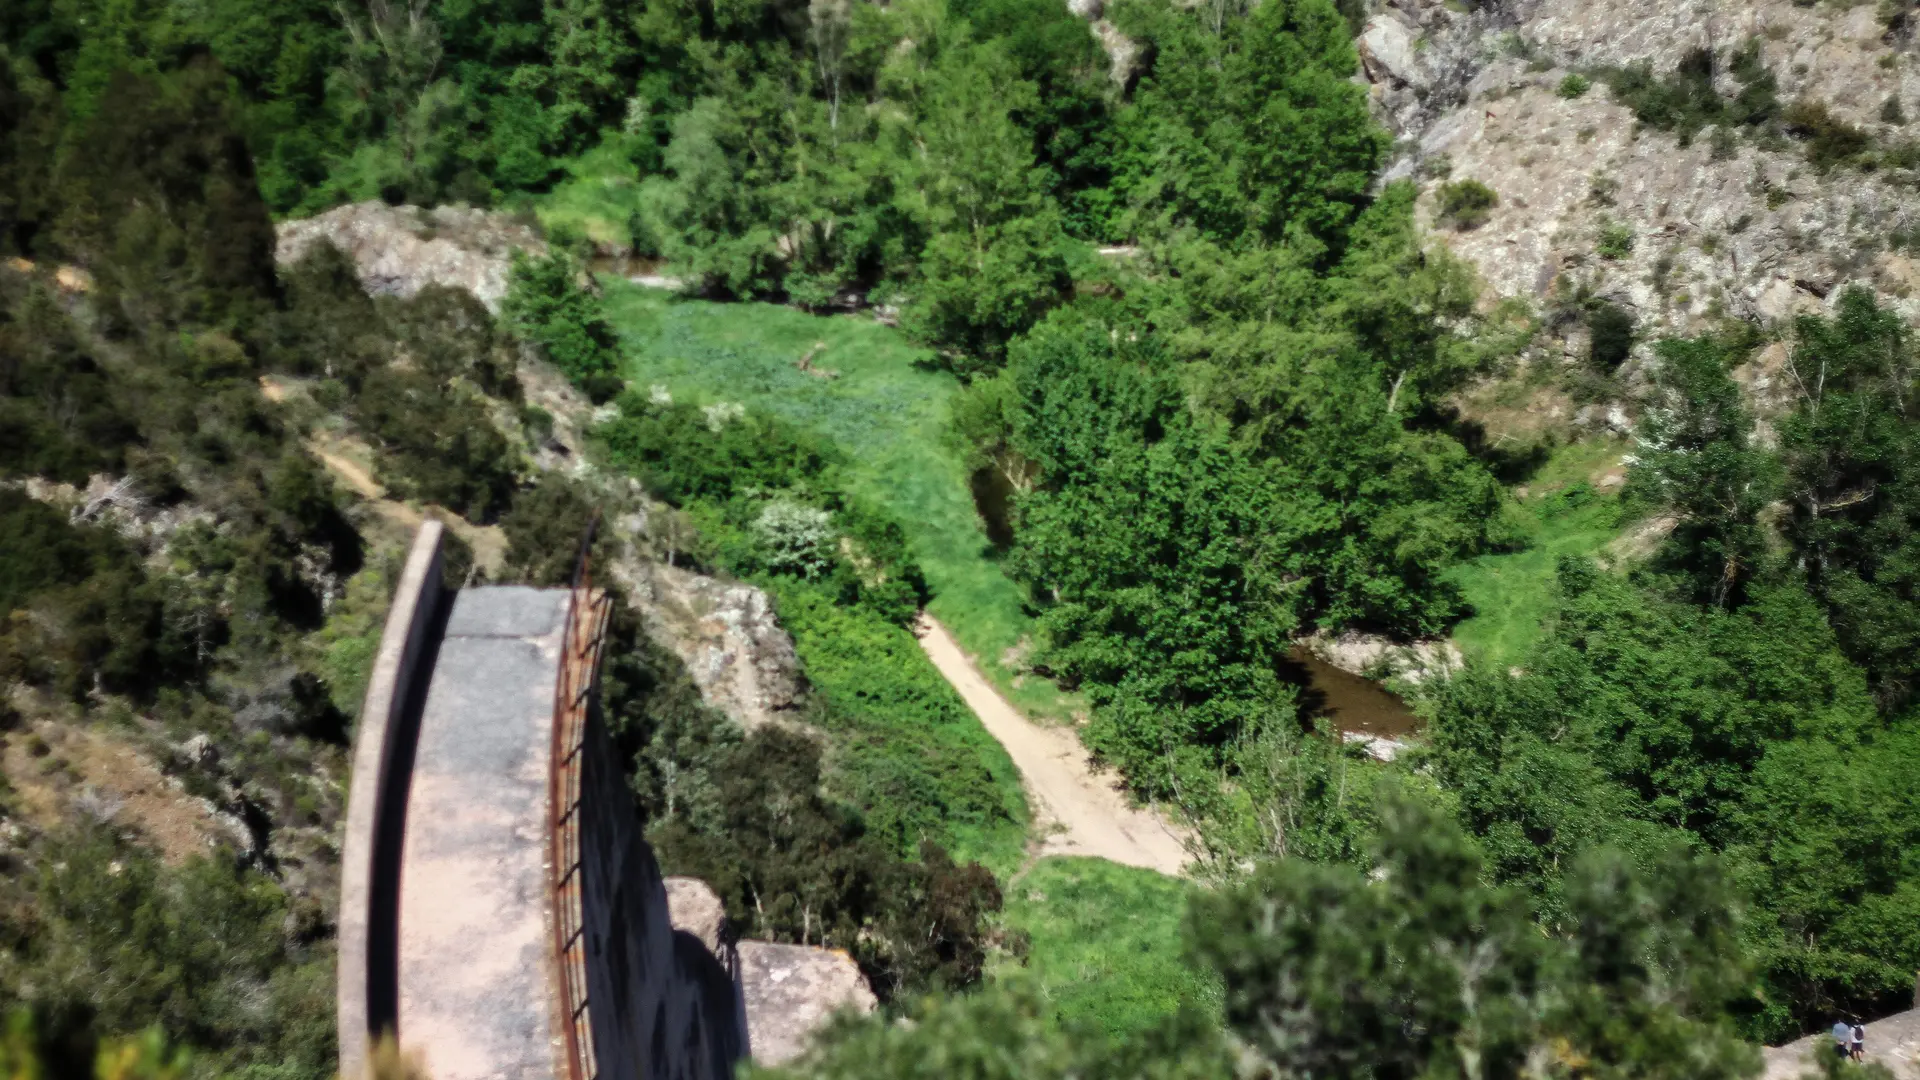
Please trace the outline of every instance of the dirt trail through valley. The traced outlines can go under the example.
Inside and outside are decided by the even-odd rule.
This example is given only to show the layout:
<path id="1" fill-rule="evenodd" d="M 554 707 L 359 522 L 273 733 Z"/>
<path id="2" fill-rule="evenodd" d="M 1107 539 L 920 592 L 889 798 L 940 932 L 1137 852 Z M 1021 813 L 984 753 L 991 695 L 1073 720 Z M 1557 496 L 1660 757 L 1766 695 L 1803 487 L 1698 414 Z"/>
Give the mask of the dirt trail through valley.
<path id="1" fill-rule="evenodd" d="M 941 674 L 952 684 L 990 732 L 1005 748 L 1022 775 L 1042 837 L 1042 854 L 1094 856 L 1179 877 L 1188 857 L 1180 834 L 1156 812 L 1132 807 L 1110 778 L 1094 773 L 1087 752 L 1071 729 L 1040 726 L 1025 718 L 985 680 L 942 624 L 924 614 L 917 628 L 920 643 Z"/>

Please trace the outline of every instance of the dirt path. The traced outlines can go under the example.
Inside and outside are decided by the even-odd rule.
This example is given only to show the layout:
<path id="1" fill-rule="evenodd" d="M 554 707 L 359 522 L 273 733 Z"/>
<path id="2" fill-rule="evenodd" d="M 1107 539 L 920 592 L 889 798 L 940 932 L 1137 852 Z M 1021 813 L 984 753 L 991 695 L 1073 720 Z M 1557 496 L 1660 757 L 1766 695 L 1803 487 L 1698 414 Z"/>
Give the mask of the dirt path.
<path id="1" fill-rule="evenodd" d="M 1179 833 L 1157 813 L 1132 807 L 1110 779 L 1091 770 L 1088 753 L 1071 730 L 1038 726 L 1021 715 L 984 679 L 941 623 L 924 614 L 917 628 L 920 643 L 941 674 L 954 686 L 991 734 L 1004 746 L 1021 773 L 1043 837 L 1041 854 L 1093 856 L 1178 877 L 1189 858 Z"/>

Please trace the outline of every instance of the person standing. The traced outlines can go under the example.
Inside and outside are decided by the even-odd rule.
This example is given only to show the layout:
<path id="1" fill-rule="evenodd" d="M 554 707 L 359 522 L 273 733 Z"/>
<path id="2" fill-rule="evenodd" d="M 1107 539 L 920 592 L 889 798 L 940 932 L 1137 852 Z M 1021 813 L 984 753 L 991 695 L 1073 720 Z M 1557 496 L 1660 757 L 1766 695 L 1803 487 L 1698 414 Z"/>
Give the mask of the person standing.
<path id="1" fill-rule="evenodd" d="M 1863 1025 L 1855 1018 L 1851 1024 L 1850 1057 L 1855 1061 L 1864 1061 L 1864 1038 L 1865 1034 Z"/>
<path id="2" fill-rule="evenodd" d="M 1832 1036 L 1838 1056 L 1843 1059 L 1851 1059 L 1852 1026 L 1843 1019 L 1837 1020 L 1830 1031 Z"/>

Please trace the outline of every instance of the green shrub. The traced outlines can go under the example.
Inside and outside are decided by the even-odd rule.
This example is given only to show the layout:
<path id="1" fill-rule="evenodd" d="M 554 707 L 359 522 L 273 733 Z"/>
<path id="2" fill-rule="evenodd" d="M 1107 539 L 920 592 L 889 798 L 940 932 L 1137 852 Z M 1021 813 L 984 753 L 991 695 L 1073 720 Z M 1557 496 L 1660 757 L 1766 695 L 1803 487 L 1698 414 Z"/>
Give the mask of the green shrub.
<path id="1" fill-rule="evenodd" d="M 970 855 L 1006 855 L 1024 829 L 1025 813 L 1018 775 L 1008 757 L 929 662 L 909 631 L 861 608 L 838 605 L 820 589 L 788 579 L 771 580 L 782 625 L 789 629 L 820 708 L 818 722 L 841 738 L 839 775 L 835 781 L 865 816 L 870 830 L 905 853 L 927 838 Z"/>
<path id="2" fill-rule="evenodd" d="M 1731 160 L 1736 156 L 1737 148 L 1733 131 L 1725 125 L 1716 125 L 1710 138 L 1710 160 L 1717 162 Z"/>
<path id="3" fill-rule="evenodd" d="M 1635 326 L 1633 316 L 1620 307 L 1605 300 L 1593 305 L 1588 314 L 1587 321 L 1590 338 L 1589 359 L 1593 366 L 1602 371 L 1611 372 L 1627 359 L 1632 348 Z"/>
<path id="4" fill-rule="evenodd" d="M 557 248 L 544 257 L 536 259 L 516 250 L 513 257 L 509 290 L 501 311 L 520 338 L 538 346 L 550 361 L 598 402 L 610 399 L 618 390 L 618 356 L 616 335 L 602 313 L 599 298 L 579 285 L 580 267 L 569 255 Z"/>
<path id="5" fill-rule="evenodd" d="M 355 406 L 355 418 L 389 455 L 390 468 L 382 471 L 399 495 L 442 505 L 475 521 L 488 521 L 503 511 L 511 499 L 515 482 L 512 447 L 494 425 L 485 404 L 460 388 L 444 386 L 419 370 L 390 367 L 375 372 L 367 378 Z"/>
<path id="6" fill-rule="evenodd" d="M 1443 184 L 1437 193 L 1437 217 L 1440 222 L 1462 231 L 1471 230 L 1485 223 L 1491 212 L 1498 204 L 1497 194 L 1482 182 L 1470 178 Z"/>
<path id="7" fill-rule="evenodd" d="M 1706 48 L 1692 49 L 1666 76 L 1655 75 L 1649 61 L 1602 71 L 1599 76 L 1607 82 L 1615 100 L 1633 110 L 1637 120 L 1650 127 L 1674 132 L 1684 146 L 1702 129 L 1717 124 L 1754 126 L 1771 122 L 1779 113 L 1776 78 L 1764 67 L 1758 39 L 1749 39 L 1740 50 L 1728 55 L 1726 69 L 1741 87 L 1732 99 L 1723 98 L 1714 87 L 1716 55 Z"/>
<path id="8" fill-rule="evenodd" d="M 832 565 L 834 533 L 829 512 L 817 508 L 778 498 L 765 504 L 751 526 L 753 537 L 762 550 L 767 568 L 776 573 L 790 573 L 812 578 L 823 573 Z"/>
<path id="9" fill-rule="evenodd" d="M 1882 122 L 1898 126 L 1904 125 L 1907 121 L 1899 96 L 1895 94 L 1888 97 L 1880 110 L 1879 117 Z"/>
<path id="10" fill-rule="evenodd" d="M 1586 94 L 1591 89 L 1591 81 L 1583 75 L 1576 73 L 1570 73 L 1561 80 L 1555 91 L 1559 97 L 1566 99 L 1576 99 Z"/>
<path id="11" fill-rule="evenodd" d="M 1613 260 L 1624 259 L 1631 254 L 1635 240 L 1634 229 L 1622 223 L 1610 222 L 1602 225 L 1596 244 L 1595 251 L 1602 259 Z"/>
<path id="12" fill-rule="evenodd" d="M 1789 134 L 1804 141 L 1804 153 L 1810 164 L 1823 171 L 1839 165 L 1866 164 L 1866 156 L 1872 145 L 1871 137 L 1864 131 L 1835 117 L 1824 103 L 1803 99 L 1789 106 L 1781 116 L 1782 124 Z"/>
<path id="13" fill-rule="evenodd" d="M 153 853 L 117 839 L 107 828 L 65 829 L 40 841 L 32 870 L 6 882 L 7 909 L 0 916 L 0 938 L 9 942 L 7 996 L 35 1010 L 42 1020 L 42 1043 L 53 1076 L 85 1075 L 71 1060 L 94 1037 L 138 1033 L 155 1026 L 177 1046 L 205 1048 L 209 1075 L 244 1075 L 249 1067 L 273 1067 L 273 1076 L 314 1080 L 330 1075 L 335 1056 L 329 952 L 306 945 L 289 929 L 296 915 L 284 890 L 264 873 L 239 868 L 231 856 L 196 857 L 178 866 L 164 865 Z"/>
<path id="14" fill-rule="evenodd" d="M 721 895 L 734 931 L 748 937 L 844 948 L 854 955 L 882 999 L 937 988 L 959 989 L 978 980 L 985 964 L 989 914 L 1001 906 L 993 875 L 978 864 L 956 864 L 934 833 L 903 846 L 889 814 L 868 815 L 848 797 L 861 791 L 856 770 L 832 762 L 842 751 L 836 733 L 769 725 L 745 734 L 732 719 L 706 705 L 678 659 L 647 638 L 627 604 L 615 608 L 602 694 L 609 726 L 632 765 L 632 784 L 664 871 L 700 877 Z M 905 757 L 952 752 L 952 745 L 923 743 L 911 723 L 890 730 L 886 752 Z M 888 668 L 869 670 L 871 684 L 885 684 Z M 935 814 L 921 818 L 929 829 L 942 829 Z"/>
<path id="15" fill-rule="evenodd" d="M 621 416 L 596 429 L 596 436 L 607 448 L 614 464 L 638 474 L 648 490 L 679 506 L 698 499 L 726 500 L 749 489 L 783 489 L 819 476 L 840 463 L 841 456 L 831 445 L 767 413 L 727 403 L 698 406 L 690 402 L 656 403 L 636 389 L 620 399 Z"/>

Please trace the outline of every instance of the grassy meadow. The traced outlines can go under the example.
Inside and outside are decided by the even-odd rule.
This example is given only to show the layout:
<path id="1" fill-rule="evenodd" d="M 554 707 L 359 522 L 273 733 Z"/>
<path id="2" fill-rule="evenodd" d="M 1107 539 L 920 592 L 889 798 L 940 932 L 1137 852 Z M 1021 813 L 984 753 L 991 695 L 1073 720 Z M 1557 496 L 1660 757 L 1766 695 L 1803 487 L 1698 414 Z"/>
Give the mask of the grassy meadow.
<path id="1" fill-rule="evenodd" d="M 1517 518 L 1529 543 L 1522 550 L 1484 555 L 1455 569 L 1452 574 L 1475 612 L 1456 626 L 1452 636 L 1470 661 L 1503 665 L 1518 663 L 1552 607 L 1555 567 L 1560 556 L 1600 554 L 1621 532 L 1619 485 L 1603 486 L 1597 482 L 1615 470 L 1627 444 L 1616 439 L 1592 439 L 1560 447 L 1516 493 L 1520 500 Z"/>
<path id="2" fill-rule="evenodd" d="M 1062 1022 L 1095 1024 L 1114 1036 L 1140 1030 L 1190 1004 L 1218 1016 L 1221 1008 L 1220 988 L 1208 976 L 1183 963 L 1180 929 L 1189 884 L 1154 872 L 1092 858 L 1054 857 L 1040 860 L 1005 889 L 1004 921 L 1008 929 L 1026 933 L 1031 941 L 1023 975 L 1034 979 Z M 1005 961 L 994 975 L 1008 977 L 1013 961 Z"/>
<path id="3" fill-rule="evenodd" d="M 929 607 L 1016 705 L 1034 717 L 1064 718 L 1072 702 L 1045 679 L 1019 678 L 1001 659 L 1028 634 L 1030 625 L 1020 590 L 1000 571 L 971 498 L 960 450 L 947 436 L 948 399 L 958 386 L 953 376 L 929 366 L 929 354 L 892 329 L 861 316 L 813 316 L 795 309 L 763 303 L 722 304 L 681 298 L 605 276 L 606 312 L 623 337 L 630 379 L 638 386 L 663 385 L 678 398 L 736 402 L 761 408 L 835 441 L 851 457 L 850 480 L 857 493 L 887 508 L 902 522 L 935 595 Z M 811 352 L 812 373 L 802 371 L 797 363 Z"/>

